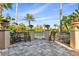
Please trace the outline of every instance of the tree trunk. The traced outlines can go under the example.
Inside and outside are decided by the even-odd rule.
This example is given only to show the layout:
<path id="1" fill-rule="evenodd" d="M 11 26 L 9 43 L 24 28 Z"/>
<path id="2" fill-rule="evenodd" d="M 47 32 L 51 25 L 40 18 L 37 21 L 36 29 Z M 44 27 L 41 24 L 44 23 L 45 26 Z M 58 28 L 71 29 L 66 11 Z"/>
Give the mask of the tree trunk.
<path id="1" fill-rule="evenodd" d="M 0 16 L 2 16 L 2 3 L 0 3 Z"/>
<path id="2" fill-rule="evenodd" d="M 31 41 L 31 37 L 29 33 L 29 30 L 28 33 L 28 41 L 32 42 Z M 29 28 L 30 26 L 30 19 L 28 20 L 29 24 Z"/>
<path id="3" fill-rule="evenodd" d="M 67 25 L 65 21 L 65 26 L 67 30 L 69 30 Z"/>
<path id="4" fill-rule="evenodd" d="M 56 33 L 53 33 L 53 41 L 55 41 L 55 39 Z"/>
<path id="5" fill-rule="evenodd" d="M 62 3 L 60 3 L 60 32 L 62 32 Z"/>
<path id="6" fill-rule="evenodd" d="M 18 3 L 16 3 L 16 22 L 18 22 Z"/>
<path id="7" fill-rule="evenodd" d="M 29 21 L 29 27 L 30 25 L 30 19 Z"/>
<path id="8" fill-rule="evenodd" d="M 2 16 L 2 3 L 0 3 L 0 16 Z M 1 23 L 0 26 L 1 28 Z"/>
<path id="9" fill-rule="evenodd" d="M 51 32 L 49 37 L 49 41 L 52 41 L 52 37 L 51 39 L 52 36 L 52 32 Z"/>

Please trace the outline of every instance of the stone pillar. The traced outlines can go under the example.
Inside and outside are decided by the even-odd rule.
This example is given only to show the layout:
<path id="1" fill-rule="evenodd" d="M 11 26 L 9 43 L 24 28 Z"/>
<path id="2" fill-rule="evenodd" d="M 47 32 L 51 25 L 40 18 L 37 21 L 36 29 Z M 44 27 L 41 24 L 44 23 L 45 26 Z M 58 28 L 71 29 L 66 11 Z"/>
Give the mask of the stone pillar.
<path id="1" fill-rule="evenodd" d="M 35 35 L 34 30 L 29 30 L 29 33 L 31 37 L 31 40 L 34 40 L 35 36 L 34 33 Z"/>
<path id="2" fill-rule="evenodd" d="M 50 35 L 50 30 L 45 30 L 45 34 L 44 32 L 45 36 L 45 39 L 48 40 Z"/>
<path id="3" fill-rule="evenodd" d="M 79 49 L 79 29 L 72 29 L 70 32 L 70 47 L 75 49 Z"/>
<path id="4" fill-rule="evenodd" d="M 60 32 L 56 33 L 55 38 L 55 40 L 59 40 L 60 37 L 59 36 L 60 34 L 58 33 Z"/>
<path id="5" fill-rule="evenodd" d="M 4 49 L 9 47 L 10 43 L 10 32 L 7 30 L 0 30 L 0 49 Z"/>

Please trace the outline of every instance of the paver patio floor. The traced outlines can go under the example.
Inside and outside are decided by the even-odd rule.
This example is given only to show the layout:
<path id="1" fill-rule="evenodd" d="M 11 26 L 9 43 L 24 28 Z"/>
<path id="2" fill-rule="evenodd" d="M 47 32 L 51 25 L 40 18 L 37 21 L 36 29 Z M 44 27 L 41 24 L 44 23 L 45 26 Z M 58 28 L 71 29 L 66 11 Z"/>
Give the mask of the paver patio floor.
<path id="1" fill-rule="evenodd" d="M 79 55 L 79 53 L 73 52 L 75 51 L 70 51 L 69 49 L 65 48 L 62 46 L 56 43 L 57 42 L 51 42 L 53 41 L 50 42 L 46 40 L 33 40 L 35 41 L 27 42 L 20 42 L 13 45 L 9 48 L 8 47 L 8 51 L 7 51 L 1 55 L 10 56 L 70 56 Z M 7 54 L 7 52 L 8 52 L 8 53 Z"/>

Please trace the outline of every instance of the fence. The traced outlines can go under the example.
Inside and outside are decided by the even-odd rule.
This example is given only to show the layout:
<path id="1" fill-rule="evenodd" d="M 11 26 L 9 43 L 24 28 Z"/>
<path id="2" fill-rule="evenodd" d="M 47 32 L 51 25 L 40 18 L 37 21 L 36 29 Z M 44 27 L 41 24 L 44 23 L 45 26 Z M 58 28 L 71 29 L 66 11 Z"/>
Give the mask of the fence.
<path id="1" fill-rule="evenodd" d="M 27 36 L 28 38 L 27 32 L 16 32 L 14 33 L 10 33 L 11 37 L 11 43 L 15 43 L 23 40 L 23 41 L 27 41 Z"/>
<path id="2" fill-rule="evenodd" d="M 49 35 L 49 31 L 38 32 L 30 31 L 28 32 L 30 33 L 26 32 L 19 32 L 11 33 L 11 40 L 12 38 L 11 42 L 15 43 L 14 42 L 24 41 L 28 41 L 36 39 L 48 39 Z M 28 34 L 29 34 L 29 35 L 28 36 Z"/>
<path id="3" fill-rule="evenodd" d="M 35 38 L 38 39 L 44 39 L 45 37 L 45 32 L 35 32 Z"/>

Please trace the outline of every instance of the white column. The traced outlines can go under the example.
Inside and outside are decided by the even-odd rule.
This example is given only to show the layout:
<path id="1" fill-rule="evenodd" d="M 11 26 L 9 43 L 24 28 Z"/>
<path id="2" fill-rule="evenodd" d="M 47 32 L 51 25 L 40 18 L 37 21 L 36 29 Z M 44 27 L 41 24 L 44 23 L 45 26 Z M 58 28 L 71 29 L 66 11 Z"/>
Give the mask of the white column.
<path id="1" fill-rule="evenodd" d="M 0 30 L 0 49 L 4 49 L 9 47 L 10 45 L 10 32 L 7 30 Z"/>
<path id="2" fill-rule="evenodd" d="M 70 33 L 70 47 L 74 48 L 75 49 L 79 50 L 79 29 L 75 29 L 75 28 L 71 30 Z"/>
<path id="3" fill-rule="evenodd" d="M 49 40 L 50 32 L 50 30 L 45 30 L 45 39 L 48 40 Z"/>

